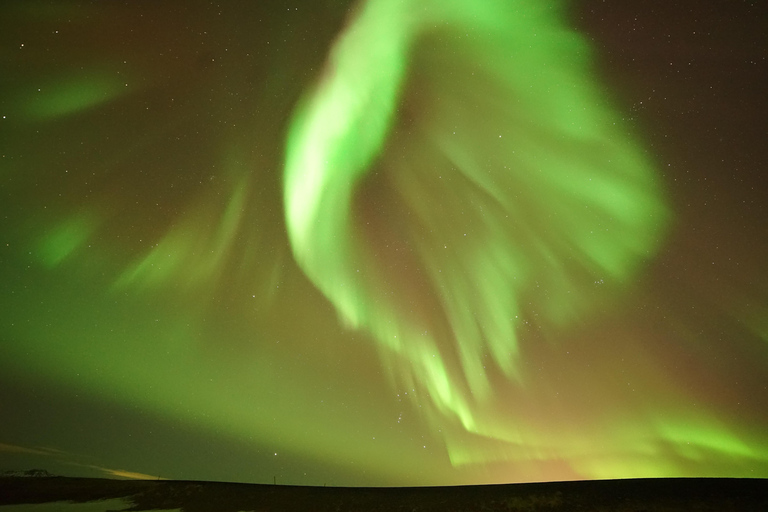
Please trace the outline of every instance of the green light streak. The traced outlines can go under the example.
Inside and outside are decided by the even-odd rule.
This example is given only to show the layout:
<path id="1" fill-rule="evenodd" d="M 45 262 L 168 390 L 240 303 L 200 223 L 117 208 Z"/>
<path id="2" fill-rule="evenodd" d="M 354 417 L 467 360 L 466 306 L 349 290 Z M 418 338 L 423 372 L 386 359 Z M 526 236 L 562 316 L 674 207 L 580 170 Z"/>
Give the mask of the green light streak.
<path id="1" fill-rule="evenodd" d="M 94 214 L 82 213 L 70 217 L 48 232 L 41 240 L 36 254 L 42 264 L 49 268 L 54 268 L 86 245 L 98 226 L 98 219 Z"/>
<path id="2" fill-rule="evenodd" d="M 531 320 L 548 328 L 591 314 L 593 302 L 583 292 L 607 281 L 606 299 L 630 282 L 639 265 L 656 251 L 668 215 L 657 186 L 654 170 L 637 145 L 616 122 L 619 117 L 603 102 L 604 91 L 596 85 L 587 58 L 590 52 L 586 41 L 566 26 L 561 12 L 535 2 L 398 2 L 370 0 L 334 45 L 321 81 L 298 108 L 290 128 L 286 153 L 285 204 L 288 231 L 294 254 L 303 271 L 333 304 L 346 325 L 371 332 L 383 352 L 396 354 L 411 370 L 397 370 L 404 382 L 414 381 L 428 393 L 436 409 L 458 418 L 465 429 L 491 436 L 503 435 L 474 417 L 472 402 L 492 396 L 486 360 L 487 355 L 506 376 L 524 386 L 518 367 L 524 342 L 519 329 Z M 449 335 L 432 335 L 436 320 L 403 312 L 396 298 L 404 286 L 380 267 L 352 209 L 361 180 L 374 163 L 386 172 L 413 219 L 403 229 L 406 244 L 413 247 L 449 325 Z M 406 101 L 421 109 L 401 126 L 394 113 Z"/>
<path id="3" fill-rule="evenodd" d="M 32 120 L 36 121 L 54 119 L 91 109 L 113 100 L 127 93 L 129 89 L 125 83 L 125 77 L 121 78 L 114 70 L 90 70 L 87 72 L 61 78 L 55 81 L 49 82 L 24 95 L 18 102 L 24 105 L 24 114 Z"/>
<path id="4" fill-rule="evenodd" d="M 729 432 L 726 428 L 717 425 L 705 418 L 697 421 L 691 421 L 676 423 L 660 420 L 659 430 L 661 437 L 674 445 L 689 458 L 696 460 L 701 458 L 708 452 L 736 458 L 741 457 L 753 458 L 766 457 L 766 453 L 758 454 L 744 442 Z"/>
<path id="5" fill-rule="evenodd" d="M 223 212 L 219 212 L 216 205 L 206 205 L 199 201 L 195 202 L 196 206 L 175 226 L 141 259 L 123 272 L 115 284 L 115 288 L 124 288 L 130 285 L 149 288 L 156 288 L 171 281 L 186 281 L 187 287 L 209 284 L 221 273 L 236 237 L 243 215 L 247 193 L 247 180 L 241 179 L 230 193 L 228 203 Z"/>

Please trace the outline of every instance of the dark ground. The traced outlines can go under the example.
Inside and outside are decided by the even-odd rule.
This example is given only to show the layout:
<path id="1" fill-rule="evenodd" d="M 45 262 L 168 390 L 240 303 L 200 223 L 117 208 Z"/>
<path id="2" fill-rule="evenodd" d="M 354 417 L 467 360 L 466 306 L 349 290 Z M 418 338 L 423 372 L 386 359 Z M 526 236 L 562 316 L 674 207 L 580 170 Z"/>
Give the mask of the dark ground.
<path id="1" fill-rule="evenodd" d="M 0 505 L 60 502 L 82 503 L 119 498 L 126 499 L 126 511 L 171 510 L 179 509 L 184 512 L 290 511 L 409 511 L 438 511 L 443 512 L 476 511 L 589 511 L 634 512 L 701 511 L 733 512 L 768 511 L 768 479 L 651 479 L 560 482 L 477 486 L 401 488 L 336 488 L 223 483 L 215 482 L 114 480 L 59 477 L 0 477 Z"/>

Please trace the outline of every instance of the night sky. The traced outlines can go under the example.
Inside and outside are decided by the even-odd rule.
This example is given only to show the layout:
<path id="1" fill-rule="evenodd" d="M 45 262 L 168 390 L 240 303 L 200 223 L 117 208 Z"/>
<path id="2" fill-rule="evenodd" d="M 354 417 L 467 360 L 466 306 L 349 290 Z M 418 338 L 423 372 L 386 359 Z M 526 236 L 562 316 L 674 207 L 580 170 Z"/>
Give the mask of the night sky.
<path id="1" fill-rule="evenodd" d="M 768 9 L 763 2 L 630 0 L 550 2 L 536 0 L 170 1 L 4 1 L 0 15 L 0 470 L 37 468 L 77 476 L 129 476 L 311 485 L 442 485 L 642 477 L 768 477 Z"/>

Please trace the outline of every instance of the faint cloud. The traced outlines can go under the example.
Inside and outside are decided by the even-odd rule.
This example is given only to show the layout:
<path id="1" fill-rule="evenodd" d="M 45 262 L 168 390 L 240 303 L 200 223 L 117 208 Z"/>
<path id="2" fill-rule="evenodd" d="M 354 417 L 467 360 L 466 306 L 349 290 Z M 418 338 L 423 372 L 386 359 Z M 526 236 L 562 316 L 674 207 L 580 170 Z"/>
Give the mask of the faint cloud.
<path id="1" fill-rule="evenodd" d="M 136 472 L 132 472 L 120 469 L 114 469 L 104 468 L 96 466 L 89 466 L 95 469 L 99 470 L 105 473 L 116 477 L 140 480 L 168 480 L 158 476 L 150 475 Z"/>
<path id="2" fill-rule="evenodd" d="M 125 469 L 112 469 L 90 464 L 84 464 L 71 460 L 73 455 L 64 451 L 52 448 L 44 447 L 36 447 L 32 448 L 16 445 L 4 443 L 0 443 L 0 452 L 37 455 L 47 457 L 54 457 L 60 462 L 69 465 L 92 469 L 112 477 L 141 480 L 167 480 L 158 476 L 124 470 Z"/>
<path id="3" fill-rule="evenodd" d="M 46 456 L 51 456 L 58 455 L 63 452 L 55 450 L 44 448 L 29 448 L 21 446 L 2 443 L 0 443 L 0 452 L 19 453 L 39 455 Z"/>

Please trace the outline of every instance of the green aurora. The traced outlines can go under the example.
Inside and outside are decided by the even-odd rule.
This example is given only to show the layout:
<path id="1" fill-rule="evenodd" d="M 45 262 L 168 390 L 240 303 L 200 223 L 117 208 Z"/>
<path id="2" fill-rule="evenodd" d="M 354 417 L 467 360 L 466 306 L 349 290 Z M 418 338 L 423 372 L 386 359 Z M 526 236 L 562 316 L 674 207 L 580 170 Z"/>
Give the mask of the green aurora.
<path id="1" fill-rule="evenodd" d="M 484 358 L 497 365 L 507 377 L 519 380 L 517 328 L 534 313 L 542 324 L 565 324 L 584 313 L 584 288 L 608 280 L 616 289 L 629 280 L 637 262 L 654 254 L 667 216 L 650 164 L 623 133 L 616 133 L 614 116 L 604 107 L 586 65 L 587 44 L 562 23 L 557 12 L 526 3 L 408 2 L 369 2 L 331 51 L 330 68 L 308 105 L 300 112 L 289 137 L 285 200 L 289 234 L 295 256 L 307 274 L 336 307 L 342 320 L 351 327 L 368 329 L 384 348 L 404 357 L 413 370 L 404 369 L 397 359 L 389 366 L 418 382 L 442 413 L 454 413 L 468 431 L 497 437 L 474 419 L 467 398 L 468 392 L 481 400 L 491 394 Z M 355 231 L 354 190 L 377 157 L 383 173 L 390 175 L 410 219 L 403 244 L 428 268 L 423 272 L 448 323 L 443 340 L 434 339 L 432 321 L 401 310 L 399 301 L 412 299 L 407 283 L 377 270 L 376 249 L 366 250 Z M 429 47 L 419 66 L 418 86 L 440 99 L 425 109 L 424 118 L 410 121 L 390 150 L 396 155 L 379 155 L 392 125 L 412 46 L 420 43 Z M 447 364 L 439 346 L 455 339 L 459 363 Z M 522 308 L 544 283 L 547 296 L 534 298 L 540 315 Z M 469 384 L 464 390 L 449 368 L 461 368 Z M 456 87 L 448 78 L 460 74 L 473 76 Z"/>
<path id="2" fill-rule="evenodd" d="M 768 280 L 760 254 L 768 254 L 761 238 L 739 268 L 714 279 L 667 287 L 681 257 L 703 267 L 684 230 L 693 217 L 683 214 L 660 161 L 598 72 L 599 53 L 588 35 L 574 28 L 571 6 L 530 0 L 368 0 L 350 9 L 332 1 L 296 8 L 171 3 L 163 7 L 29 3 L 6 12 L 0 136 L 3 217 L 0 368 L 6 379 L 149 415 L 159 428 L 186 428 L 202 439 L 224 439 L 247 448 L 240 463 L 215 460 L 202 472 L 174 462 L 175 453 L 191 448 L 168 443 L 154 459 L 127 462 L 117 434 L 51 431 L 34 438 L 21 435 L 24 425 L 0 431 L 0 444 L 46 446 L 99 459 L 98 466 L 176 478 L 220 479 L 323 484 L 331 471 L 336 485 L 412 485 L 671 476 L 768 476 L 766 396 Z M 749 247 L 746 227 L 734 245 Z"/>

